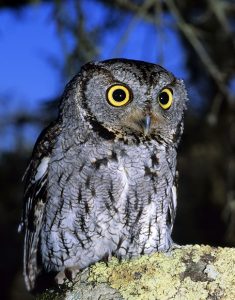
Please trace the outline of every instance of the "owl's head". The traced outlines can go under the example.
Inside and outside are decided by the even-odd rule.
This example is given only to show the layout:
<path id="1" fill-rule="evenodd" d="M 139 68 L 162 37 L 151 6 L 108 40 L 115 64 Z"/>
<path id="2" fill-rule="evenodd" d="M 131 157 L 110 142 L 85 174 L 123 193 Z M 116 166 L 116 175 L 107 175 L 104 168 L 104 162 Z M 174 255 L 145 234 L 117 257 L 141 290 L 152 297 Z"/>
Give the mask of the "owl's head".
<path id="1" fill-rule="evenodd" d="M 78 114 L 82 115 L 95 131 L 102 134 L 104 137 L 107 132 L 107 138 L 113 137 L 134 140 L 153 139 L 157 139 L 167 142 L 165 143 L 177 142 L 181 134 L 183 125 L 183 115 L 186 105 L 187 95 L 183 81 L 177 79 L 169 72 L 158 65 L 145 62 L 125 59 L 113 59 L 105 61 L 90 63 L 83 66 L 78 76 L 74 78 L 73 82 L 76 82 L 74 90 L 75 103 Z"/>

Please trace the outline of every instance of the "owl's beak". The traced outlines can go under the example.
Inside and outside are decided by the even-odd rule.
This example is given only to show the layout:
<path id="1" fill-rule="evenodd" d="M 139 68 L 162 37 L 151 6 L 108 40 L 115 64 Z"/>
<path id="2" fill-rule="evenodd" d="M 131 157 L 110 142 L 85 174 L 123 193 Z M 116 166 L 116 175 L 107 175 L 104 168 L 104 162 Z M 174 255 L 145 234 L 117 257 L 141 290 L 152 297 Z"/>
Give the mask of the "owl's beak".
<path id="1" fill-rule="evenodd" d="M 149 134 L 151 125 L 151 117 L 148 113 L 144 118 L 143 123 L 144 134 L 145 136 Z"/>

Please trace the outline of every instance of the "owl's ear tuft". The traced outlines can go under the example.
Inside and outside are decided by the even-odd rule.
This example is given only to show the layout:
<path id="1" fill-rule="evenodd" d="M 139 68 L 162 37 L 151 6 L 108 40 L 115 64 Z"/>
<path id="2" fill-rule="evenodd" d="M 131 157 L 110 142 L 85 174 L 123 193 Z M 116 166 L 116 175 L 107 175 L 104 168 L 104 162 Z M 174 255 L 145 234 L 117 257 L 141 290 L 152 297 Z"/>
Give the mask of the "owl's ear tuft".
<path id="1" fill-rule="evenodd" d="M 97 64 L 95 61 L 90 61 L 92 62 L 88 62 L 81 67 L 81 71 L 88 71 L 94 68 Z"/>

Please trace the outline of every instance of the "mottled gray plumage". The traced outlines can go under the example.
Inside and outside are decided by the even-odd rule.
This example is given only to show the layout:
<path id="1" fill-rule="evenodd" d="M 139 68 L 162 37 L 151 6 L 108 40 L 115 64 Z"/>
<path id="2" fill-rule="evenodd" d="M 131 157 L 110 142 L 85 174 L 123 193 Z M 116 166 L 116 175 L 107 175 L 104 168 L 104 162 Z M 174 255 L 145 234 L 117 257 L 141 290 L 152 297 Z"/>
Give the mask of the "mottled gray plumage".
<path id="1" fill-rule="evenodd" d="M 81 269 L 93 263 L 113 255 L 122 258 L 128 258 L 142 254 L 169 250 L 172 244 L 171 233 L 176 211 L 176 151 L 183 127 L 183 114 L 187 97 L 183 82 L 177 79 L 169 72 L 157 65 L 139 61 L 120 59 L 114 59 L 101 62 L 89 63 L 82 67 L 81 71 L 67 86 L 62 100 L 58 119 L 42 133 L 35 147 L 31 161 L 25 176 L 26 187 L 24 212 L 22 226 L 25 232 L 24 259 L 24 276 L 28 290 L 33 290 L 40 274 L 63 271 L 67 267 L 76 266 Z M 173 94 L 172 103 L 168 108 L 168 102 Z"/>

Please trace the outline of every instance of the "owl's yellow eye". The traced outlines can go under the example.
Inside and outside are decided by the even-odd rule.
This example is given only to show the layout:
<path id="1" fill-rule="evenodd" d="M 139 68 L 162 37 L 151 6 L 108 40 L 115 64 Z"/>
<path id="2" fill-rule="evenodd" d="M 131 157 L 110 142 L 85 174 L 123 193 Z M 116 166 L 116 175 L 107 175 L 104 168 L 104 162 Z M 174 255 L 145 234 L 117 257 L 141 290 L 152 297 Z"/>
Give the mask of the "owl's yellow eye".
<path id="1" fill-rule="evenodd" d="M 112 106 L 116 107 L 120 107 L 125 105 L 131 101 L 132 100 L 132 96 L 131 92 L 126 86 L 118 84 L 111 86 L 107 91 L 107 100 Z"/>
<path id="2" fill-rule="evenodd" d="M 169 109 L 171 107 L 173 100 L 173 93 L 171 89 L 167 88 L 166 88 L 162 90 L 158 96 L 158 101 L 161 107 L 165 110 Z"/>

